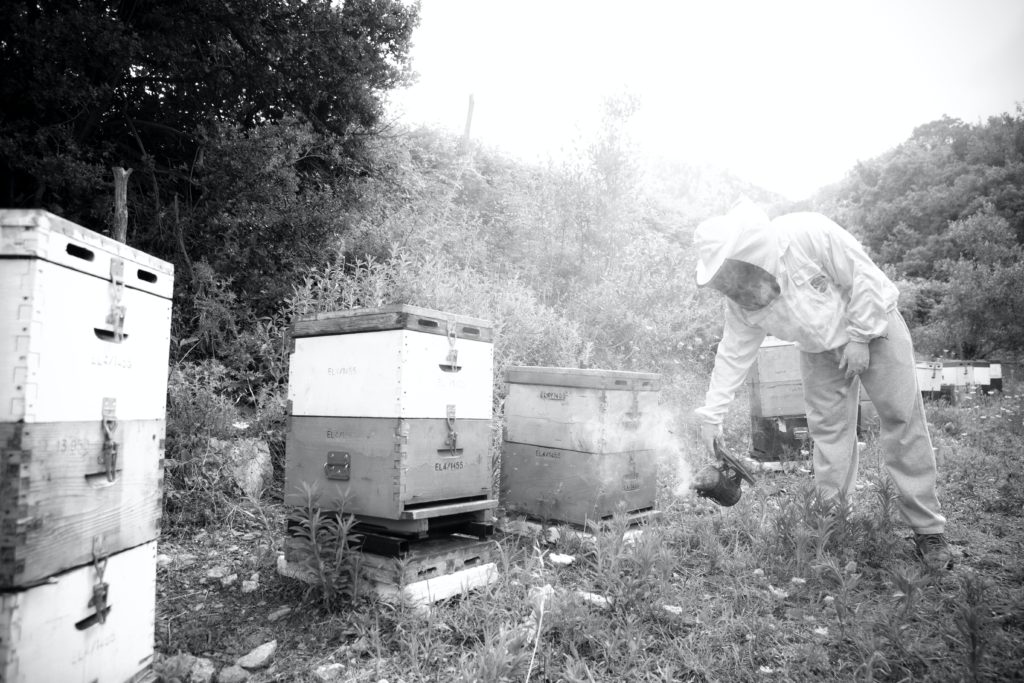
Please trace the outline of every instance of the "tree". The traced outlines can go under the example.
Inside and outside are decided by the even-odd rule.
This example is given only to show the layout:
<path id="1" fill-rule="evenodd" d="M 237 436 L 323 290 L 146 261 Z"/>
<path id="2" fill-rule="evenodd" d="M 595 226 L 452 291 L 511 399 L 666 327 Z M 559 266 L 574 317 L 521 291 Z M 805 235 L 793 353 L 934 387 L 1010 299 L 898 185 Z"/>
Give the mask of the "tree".
<path id="1" fill-rule="evenodd" d="M 281 192 L 299 192 L 372 171 L 364 154 L 366 137 L 380 121 L 382 93 L 407 79 L 409 42 L 419 7 L 394 0 L 246 0 L 167 0 L 162 2 L 85 0 L 9 0 L 0 13 L 0 131 L 0 204 L 49 208 L 92 227 L 104 226 L 109 210 L 109 170 L 113 165 L 134 168 L 130 195 L 134 243 L 165 257 L 188 260 L 179 248 L 215 240 L 200 220 L 176 226 L 183 234 L 168 230 L 176 199 L 194 211 L 209 189 L 203 171 L 224 135 L 243 141 L 250 132 L 293 123 L 303 128 L 302 155 L 292 155 L 296 184 L 281 188 Z"/>

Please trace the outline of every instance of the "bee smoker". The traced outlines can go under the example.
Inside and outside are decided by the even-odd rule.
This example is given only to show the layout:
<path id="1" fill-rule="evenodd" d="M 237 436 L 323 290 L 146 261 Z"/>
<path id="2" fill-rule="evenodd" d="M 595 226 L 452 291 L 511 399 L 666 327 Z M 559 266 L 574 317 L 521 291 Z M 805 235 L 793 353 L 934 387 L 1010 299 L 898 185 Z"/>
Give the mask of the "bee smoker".
<path id="1" fill-rule="evenodd" d="M 741 482 L 744 481 L 753 486 L 756 482 L 738 460 L 721 445 L 717 437 L 714 441 L 714 453 L 721 461 L 716 465 L 707 466 L 697 474 L 693 486 L 698 496 L 708 498 L 723 506 L 730 507 L 739 501 L 742 493 Z"/>

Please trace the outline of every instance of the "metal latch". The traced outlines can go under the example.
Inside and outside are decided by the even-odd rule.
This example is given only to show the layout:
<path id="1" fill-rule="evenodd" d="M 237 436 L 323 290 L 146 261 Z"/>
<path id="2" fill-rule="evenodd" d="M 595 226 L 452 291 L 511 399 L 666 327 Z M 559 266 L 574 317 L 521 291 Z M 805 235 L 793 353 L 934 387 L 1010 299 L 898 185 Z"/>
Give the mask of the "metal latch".
<path id="1" fill-rule="evenodd" d="M 116 415 L 116 399 L 104 397 L 103 402 L 102 413 L 103 443 L 98 463 L 103 464 L 108 482 L 115 481 L 117 474 L 116 470 L 119 452 L 119 444 L 114 440 L 118 425 Z"/>
<path id="2" fill-rule="evenodd" d="M 462 369 L 458 362 L 458 349 L 455 347 L 457 338 L 456 329 L 457 324 L 451 320 L 447 320 L 447 326 L 446 330 L 449 347 L 445 362 L 438 364 L 442 371 L 447 372 L 458 372 Z"/>
<path id="3" fill-rule="evenodd" d="M 455 404 L 448 404 L 446 411 L 446 424 L 448 432 L 445 442 L 445 448 L 439 449 L 439 453 L 446 453 L 452 456 L 456 456 L 462 453 L 462 449 L 458 447 L 458 435 L 455 422 L 456 408 Z"/>
<path id="4" fill-rule="evenodd" d="M 333 451 L 327 453 L 327 460 L 324 465 L 324 472 L 327 479 L 347 481 L 350 480 L 351 463 L 350 454 L 346 452 L 337 452 Z"/>
<path id="5" fill-rule="evenodd" d="M 103 624 L 110 610 L 108 603 L 109 591 L 109 584 L 103 580 L 108 558 L 103 550 L 102 543 L 98 537 L 94 537 L 92 554 L 93 560 L 93 565 L 96 575 L 96 581 L 93 587 L 93 592 L 88 605 L 96 609 L 96 617 L 99 623 Z"/>
<path id="6" fill-rule="evenodd" d="M 124 336 L 124 323 L 126 315 L 126 307 L 123 303 L 123 296 L 125 287 L 124 280 L 124 261 L 119 258 L 112 258 L 110 264 L 111 294 L 111 308 L 106 321 L 112 328 L 114 343 L 122 343 Z"/>

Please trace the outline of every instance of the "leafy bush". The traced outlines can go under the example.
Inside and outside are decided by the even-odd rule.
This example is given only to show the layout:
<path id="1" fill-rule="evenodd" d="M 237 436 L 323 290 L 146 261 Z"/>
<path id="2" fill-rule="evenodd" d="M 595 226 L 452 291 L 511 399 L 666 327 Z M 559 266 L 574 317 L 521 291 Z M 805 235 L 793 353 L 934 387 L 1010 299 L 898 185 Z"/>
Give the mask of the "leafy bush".
<path id="1" fill-rule="evenodd" d="M 197 363 L 180 364 L 172 368 L 169 378 L 166 431 L 164 516 L 171 526 L 203 526 L 218 519 L 224 509 L 226 497 L 233 492 L 233 484 L 219 462 L 211 457 L 210 438 L 227 439 L 236 435 L 241 417 L 235 405 L 227 396 L 228 371 L 220 362 L 210 360 Z"/>

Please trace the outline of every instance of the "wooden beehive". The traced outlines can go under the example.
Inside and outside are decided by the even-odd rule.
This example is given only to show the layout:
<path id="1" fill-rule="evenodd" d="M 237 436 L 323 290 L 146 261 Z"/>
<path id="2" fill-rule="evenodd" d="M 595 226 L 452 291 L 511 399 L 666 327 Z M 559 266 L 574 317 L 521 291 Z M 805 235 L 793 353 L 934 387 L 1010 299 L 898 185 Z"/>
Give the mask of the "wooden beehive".
<path id="1" fill-rule="evenodd" d="M 121 422 L 117 431 L 118 457 L 109 471 L 103 457 L 104 431 L 100 422 L 21 423 L 0 424 L 2 498 L 0 505 L 0 588 L 30 585 L 66 569 L 91 562 L 95 539 L 112 553 L 153 540 L 158 537 L 162 495 L 164 424 L 162 420 Z"/>
<path id="2" fill-rule="evenodd" d="M 329 510 L 341 510 L 356 515 L 398 520 L 458 513 L 493 508 L 497 503 L 491 499 L 492 473 L 490 446 L 492 442 L 491 420 L 454 420 L 454 449 L 447 420 L 426 419 L 347 417 L 313 417 L 291 416 L 286 443 L 286 505 L 302 505 L 306 502 L 303 483 L 316 488 L 318 508 Z"/>
<path id="3" fill-rule="evenodd" d="M 501 502 L 508 512 L 520 513 L 532 518 L 584 526 L 610 518 L 618 512 L 633 513 L 652 509 L 655 505 L 657 478 L 657 452 L 652 450 L 611 453 L 589 453 L 532 445 L 506 442 L 503 446 L 501 472 Z"/>
<path id="4" fill-rule="evenodd" d="M 65 681 L 148 681 L 153 679 L 151 670 L 154 648 L 156 561 L 156 540 L 52 577 L 48 581 L 32 587 L 0 593 L 0 681 L 7 683 L 35 683 Z"/>
<path id="5" fill-rule="evenodd" d="M 94 544 L 99 543 L 111 554 L 155 539 L 158 534 L 173 271 L 171 265 L 42 210 L 0 210 L 0 374 L 0 548 L 0 590 L 26 586 L 89 561 Z"/>
<path id="6" fill-rule="evenodd" d="M 657 421 L 661 418 L 657 409 L 660 398 L 660 375 L 649 373 L 586 369 L 523 366 L 509 368 L 506 376 L 508 389 L 504 412 L 504 440 L 508 442 L 535 445 L 591 453 L 618 453 L 653 449 L 657 444 Z"/>
<path id="7" fill-rule="evenodd" d="M 806 416 L 751 417 L 751 425 L 752 459 L 764 462 L 774 462 L 784 460 L 797 460 L 803 458 L 805 453 L 809 454 L 811 440 L 808 429 Z"/>
<path id="8" fill-rule="evenodd" d="M 165 419 L 173 266 L 42 210 L 0 210 L 0 320 L 4 334 L 0 340 L 0 422 L 69 422 L 100 421 L 104 416 L 104 406 L 113 401 L 116 420 Z"/>
<path id="9" fill-rule="evenodd" d="M 618 512 L 633 513 L 654 508 L 656 493 L 657 448 L 659 444 L 658 413 L 660 378 L 658 374 L 591 369 L 516 367 L 507 371 L 508 393 L 505 403 L 505 428 L 501 468 L 501 499 L 506 510 L 536 518 L 580 525 L 609 518 Z"/>
<path id="10" fill-rule="evenodd" d="M 990 389 L 994 391 L 1003 392 L 1003 382 L 1002 367 L 1001 363 L 996 362 L 992 362 L 989 364 L 990 376 Z"/>
<path id="11" fill-rule="evenodd" d="M 305 486 L 316 489 L 320 508 L 349 512 L 363 518 L 414 521 L 491 509 L 497 505 L 491 494 L 492 466 L 490 453 L 492 420 L 493 357 L 491 324 L 487 321 L 406 305 L 322 314 L 298 320 L 293 327 L 295 348 L 290 360 L 290 415 L 286 449 L 286 505 L 305 504 Z"/>
<path id="12" fill-rule="evenodd" d="M 459 419 L 492 419 L 493 336 L 490 322 L 402 304 L 379 308 L 325 313 L 300 319 L 293 324 L 294 351 L 290 358 L 289 395 L 292 416 L 447 418 L 449 405 L 455 405 Z"/>
<path id="13" fill-rule="evenodd" d="M 756 418 L 765 417 L 800 416 L 806 413 L 803 396 L 802 376 L 800 366 L 800 353 L 794 344 L 771 337 L 766 337 L 759 350 L 757 356 L 748 376 L 751 415 Z"/>

